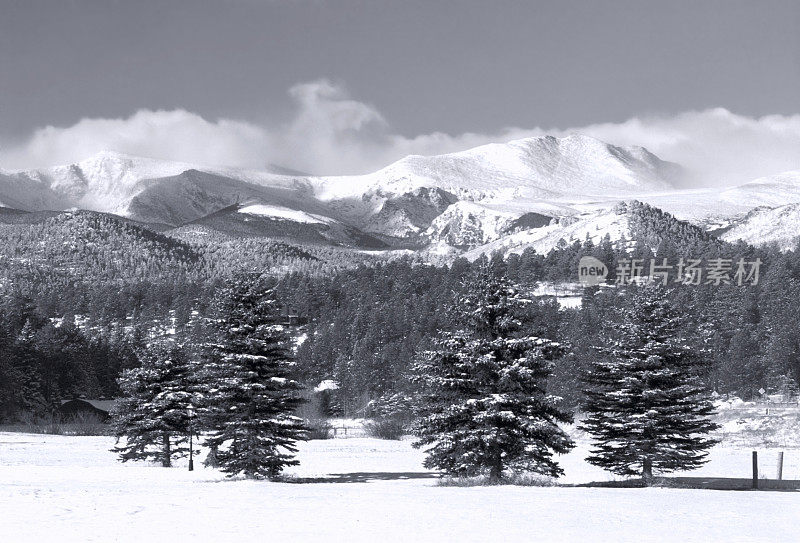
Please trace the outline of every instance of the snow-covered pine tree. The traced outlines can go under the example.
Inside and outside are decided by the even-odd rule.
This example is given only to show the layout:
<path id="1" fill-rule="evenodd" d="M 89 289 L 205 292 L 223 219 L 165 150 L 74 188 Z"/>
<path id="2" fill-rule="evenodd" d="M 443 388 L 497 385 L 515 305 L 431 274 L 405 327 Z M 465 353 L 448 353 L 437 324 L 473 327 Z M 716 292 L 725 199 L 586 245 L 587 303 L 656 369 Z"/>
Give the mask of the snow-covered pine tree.
<path id="1" fill-rule="evenodd" d="M 118 444 L 112 451 L 118 453 L 121 461 L 138 460 L 160 461 L 163 467 L 171 467 L 172 459 L 186 456 L 189 450 L 187 445 L 191 422 L 191 409 L 195 400 L 192 390 L 192 365 L 187 356 L 179 347 L 153 347 L 143 355 L 141 367 L 125 370 L 118 380 L 123 397 L 112 409 L 112 426 Z"/>
<path id="2" fill-rule="evenodd" d="M 599 356 L 591 361 L 584 377 L 586 387 L 584 409 L 587 415 L 580 427 L 594 437 L 595 445 L 586 461 L 620 475 L 641 475 L 646 479 L 652 478 L 654 471 L 665 472 L 694 469 L 704 464 L 708 449 L 716 442 L 706 436 L 717 427 L 709 418 L 713 411 L 710 393 L 702 384 L 701 377 L 706 362 L 691 349 L 683 335 L 688 324 L 671 306 L 666 287 L 653 283 L 639 287 L 630 287 L 627 302 L 618 322 L 610 325 L 605 345 L 597 348 Z"/>
<path id="3" fill-rule="evenodd" d="M 279 323 L 280 308 L 273 289 L 259 276 L 238 274 L 221 290 L 218 300 L 217 341 L 209 347 L 208 358 L 201 373 L 202 393 L 204 397 L 202 416 L 205 426 L 210 432 L 205 443 L 214 451 L 217 464 L 221 470 L 231 476 L 241 474 L 250 478 L 274 478 L 287 466 L 295 465 L 296 441 L 307 439 L 307 430 L 294 412 L 304 400 L 299 396 L 301 385 L 290 377 L 293 367 L 289 336 L 284 326 Z"/>
<path id="4" fill-rule="evenodd" d="M 16 341 L 11 350 L 11 375 L 16 376 L 14 388 L 9 391 L 13 411 L 33 418 L 45 414 L 48 410 L 48 402 L 43 394 L 44 388 L 39 367 L 41 363 L 41 356 L 36 352 L 35 343 L 35 331 L 32 323 L 29 319 L 22 328 Z"/>
<path id="5" fill-rule="evenodd" d="M 485 266 L 459 301 L 455 318 L 461 329 L 452 333 L 440 333 L 432 350 L 420 354 L 413 366 L 413 380 L 418 386 L 419 417 L 413 426 L 418 438 L 414 447 L 428 447 L 425 466 L 457 476 L 472 476 L 487 474 L 494 480 L 502 479 L 504 470 L 527 471 L 552 476 L 564 473 L 553 458 L 553 453 L 567 453 L 574 445 L 558 424 L 571 422 L 572 416 L 557 407 L 557 399 L 545 394 L 546 379 L 552 371 L 553 361 L 563 355 L 564 348 L 550 340 L 526 335 L 519 317 L 524 302 L 507 280 L 497 277 Z"/>

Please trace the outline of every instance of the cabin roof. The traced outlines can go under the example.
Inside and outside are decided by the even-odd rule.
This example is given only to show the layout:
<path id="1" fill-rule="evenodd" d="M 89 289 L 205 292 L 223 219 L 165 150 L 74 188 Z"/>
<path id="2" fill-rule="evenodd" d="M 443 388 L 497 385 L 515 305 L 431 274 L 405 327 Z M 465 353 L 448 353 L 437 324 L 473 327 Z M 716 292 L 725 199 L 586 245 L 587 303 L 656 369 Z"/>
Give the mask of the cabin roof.
<path id="1" fill-rule="evenodd" d="M 65 400 L 61 400 L 61 406 L 71 402 L 83 402 L 92 406 L 97 409 L 108 413 L 116 402 L 117 400 L 113 399 L 109 400 L 105 399 L 97 399 L 75 398 L 77 399 Z"/>

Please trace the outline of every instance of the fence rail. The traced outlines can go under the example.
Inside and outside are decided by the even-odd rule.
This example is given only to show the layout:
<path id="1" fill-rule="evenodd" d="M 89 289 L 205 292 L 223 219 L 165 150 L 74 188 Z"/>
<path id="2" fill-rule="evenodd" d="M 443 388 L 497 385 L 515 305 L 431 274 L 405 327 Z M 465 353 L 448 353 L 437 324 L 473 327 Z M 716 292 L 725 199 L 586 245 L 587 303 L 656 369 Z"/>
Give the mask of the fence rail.
<path id="1" fill-rule="evenodd" d="M 329 430 L 329 436 L 336 439 L 355 438 L 366 437 L 367 435 L 366 431 L 363 427 L 343 426 L 331 426 Z"/>

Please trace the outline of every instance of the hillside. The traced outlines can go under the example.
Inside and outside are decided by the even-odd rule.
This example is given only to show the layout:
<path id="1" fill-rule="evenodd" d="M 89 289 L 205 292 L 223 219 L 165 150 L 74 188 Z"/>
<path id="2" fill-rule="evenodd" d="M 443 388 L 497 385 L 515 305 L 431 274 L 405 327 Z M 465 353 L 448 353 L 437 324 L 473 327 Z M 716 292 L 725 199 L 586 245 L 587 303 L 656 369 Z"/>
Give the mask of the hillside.
<path id="1" fill-rule="evenodd" d="M 623 240 L 640 242 L 654 250 L 666 239 L 674 247 L 687 251 L 700 245 L 713 245 L 719 243 L 715 237 L 701 228 L 686 221 L 682 221 L 659 209 L 633 199 L 610 207 L 585 212 L 573 216 L 552 218 L 542 215 L 534 216 L 540 222 L 521 226 L 516 222 L 506 221 L 495 239 L 486 243 L 475 245 L 462 255 L 470 259 L 499 252 L 504 255 L 518 254 L 527 249 L 532 249 L 544 255 L 561 246 L 589 242 L 596 246 L 605 238 L 613 242 Z M 445 254 L 447 249 L 441 242 L 429 250 Z"/>
<path id="2" fill-rule="evenodd" d="M 375 173 L 351 178 L 329 178 L 322 189 L 322 198 L 334 199 L 350 192 L 352 196 L 377 192 L 395 195 L 406 193 L 421 187 L 435 187 L 471 200 L 519 197 L 534 198 L 650 192 L 670 189 L 681 173 L 680 166 L 663 161 L 641 147 L 623 148 L 613 146 L 587 136 L 572 135 L 561 139 L 550 136 L 512 141 L 508 143 L 485 145 L 461 152 L 436 156 L 409 156 Z"/>
<path id="3" fill-rule="evenodd" d="M 41 170 L 6 172 L 0 180 L 0 203 L 28 211 L 78 208 L 111 213 L 154 224 L 178 226 L 204 218 L 234 204 L 287 208 L 302 214 L 282 213 L 281 221 L 307 223 L 308 215 L 322 217 L 322 223 L 343 225 L 370 234 L 405 239 L 417 237 L 431 227 L 433 220 L 459 200 L 535 205 L 537 199 L 592 198 L 601 195 L 621 195 L 670 189 L 681 168 L 664 162 L 642 148 L 618 148 L 588 137 L 575 135 L 560 139 L 544 137 L 483 146 L 459 153 L 430 157 L 410 156 L 370 175 L 341 177 L 313 177 L 286 175 L 267 170 L 260 172 L 213 168 L 105 152 L 78 163 Z M 356 235 L 348 243 L 361 243 Z"/>
<path id="4" fill-rule="evenodd" d="M 776 245 L 780 251 L 784 251 L 795 248 L 800 234 L 800 204 L 794 203 L 773 208 L 761 207 L 753 210 L 737 221 L 733 222 L 721 232 L 720 238 L 730 241 L 741 240 L 754 245 Z"/>
<path id="5" fill-rule="evenodd" d="M 629 226 L 613 211 L 619 202 L 640 200 L 704 229 L 751 243 L 777 241 L 785 249 L 794 237 L 795 227 L 786 210 L 768 211 L 800 202 L 800 173 L 787 172 L 725 189 L 676 190 L 675 186 L 685 173 L 679 165 L 663 161 L 642 147 L 617 147 L 580 134 L 561 138 L 547 136 L 486 145 L 456 153 L 434 156 L 409 156 L 371 174 L 339 177 L 309 176 L 276 168 L 254 171 L 208 167 L 105 152 L 74 164 L 45 169 L 0 173 L 0 206 L 36 213 L 29 215 L 0 212 L 0 222 L 38 221 L 54 211 L 78 208 L 114 214 L 146 224 L 149 229 L 162 231 L 196 225 L 232 237 L 257 237 L 289 243 L 336 246 L 370 250 L 415 250 L 435 258 L 521 250 L 528 246 L 547 252 L 562 239 L 598 239 L 608 233 L 614 241 L 629 235 Z"/>
<path id="6" fill-rule="evenodd" d="M 0 256 L 5 268 L 67 277 L 77 280 L 84 278 L 110 282 L 174 277 L 196 274 L 200 258 L 199 253 L 187 244 L 164 236 L 144 227 L 110 215 L 85 211 L 61 213 L 29 224 L 22 222 L 0 226 Z"/>

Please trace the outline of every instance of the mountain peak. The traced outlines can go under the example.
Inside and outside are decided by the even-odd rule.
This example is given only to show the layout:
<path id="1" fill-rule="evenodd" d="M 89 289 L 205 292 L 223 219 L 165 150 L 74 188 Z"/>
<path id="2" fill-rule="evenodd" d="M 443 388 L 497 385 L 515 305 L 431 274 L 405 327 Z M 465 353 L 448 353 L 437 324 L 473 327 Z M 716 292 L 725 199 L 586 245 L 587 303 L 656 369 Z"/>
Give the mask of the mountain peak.
<path id="1" fill-rule="evenodd" d="M 142 156 L 125 153 L 112 150 L 103 150 L 91 156 L 68 166 L 78 166 L 82 168 L 90 168 L 100 166 L 106 167 L 113 166 L 122 166 L 128 168 L 140 168 L 144 167 L 151 168 L 163 167 L 171 171 L 175 171 L 176 167 L 186 169 L 199 168 L 199 166 L 189 163 Z"/>
<path id="2" fill-rule="evenodd" d="M 622 148 L 582 134 L 572 134 L 562 138 L 549 135 L 515 140 L 505 143 L 493 143 L 454 153 L 435 156 L 411 155 L 369 176 L 375 191 L 398 193 L 422 186 L 439 188 L 468 199 L 570 198 L 586 196 L 611 196 L 662 191 L 674 188 L 673 181 L 680 169 L 677 165 L 665 162 L 642 147 Z"/>
<path id="3" fill-rule="evenodd" d="M 109 149 L 104 149 L 78 162 L 95 162 L 111 160 L 130 160 L 141 159 L 141 157 Z"/>

